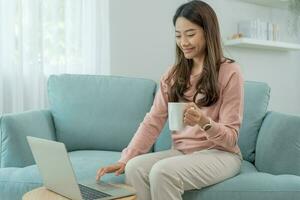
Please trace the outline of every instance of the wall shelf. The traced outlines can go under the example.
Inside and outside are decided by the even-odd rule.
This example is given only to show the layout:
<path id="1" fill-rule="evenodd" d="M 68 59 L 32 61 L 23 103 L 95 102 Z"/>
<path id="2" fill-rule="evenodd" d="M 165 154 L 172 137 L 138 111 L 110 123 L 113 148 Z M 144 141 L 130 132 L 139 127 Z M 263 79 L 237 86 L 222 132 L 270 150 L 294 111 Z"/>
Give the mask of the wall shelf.
<path id="1" fill-rule="evenodd" d="M 240 39 L 236 39 L 228 40 L 224 41 L 224 45 L 230 47 L 237 47 L 252 48 L 267 49 L 274 50 L 293 51 L 299 51 L 300 49 L 300 44 L 291 43 L 274 41 L 260 40 L 249 38 L 238 38 Z"/>
<path id="2" fill-rule="evenodd" d="M 291 0 L 239 0 L 245 2 L 259 5 L 264 6 L 283 9 L 288 9 L 289 1 Z"/>

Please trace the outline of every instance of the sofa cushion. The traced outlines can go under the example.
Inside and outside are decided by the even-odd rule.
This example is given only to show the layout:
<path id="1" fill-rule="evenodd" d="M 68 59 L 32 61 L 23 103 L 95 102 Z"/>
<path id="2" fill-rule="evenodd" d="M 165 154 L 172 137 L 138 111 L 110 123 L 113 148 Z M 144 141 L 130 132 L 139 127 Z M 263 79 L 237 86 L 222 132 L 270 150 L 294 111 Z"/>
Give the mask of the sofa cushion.
<path id="1" fill-rule="evenodd" d="M 167 120 L 155 144 L 154 145 L 154 150 L 155 152 L 160 151 L 166 150 L 170 149 L 172 145 L 171 132 L 169 129 L 168 120 Z"/>
<path id="2" fill-rule="evenodd" d="M 26 192 L 38 187 L 42 186 L 42 181 L 39 175 L 37 167 L 34 165 L 32 165 L 27 167 L 21 168 L 0 168 L 0 194 L 1 200 L 18 200 L 22 199 L 23 194 L 27 193 Z"/>
<path id="3" fill-rule="evenodd" d="M 96 173 L 99 168 L 112 164 L 118 161 L 122 153 L 118 152 L 106 151 L 90 151 L 85 150 L 81 151 L 77 151 L 71 152 L 69 154 L 77 179 L 81 181 L 95 181 Z M 124 183 L 124 175 L 116 176 L 113 174 L 107 174 L 100 179 L 104 181 L 111 183 Z"/>
<path id="4" fill-rule="evenodd" d="M 0 117 L 0 159 L 1 167 L 23 167 L 34 164 L 34 160 L 26 138 L 26 136 L 31 136 L 38 137 L 46 139 L 55 140 L 55 132 L 51 112 L 47 110 L 37 110 L 35 111 L 29 111 L 21 113 L 6 114 Z"/>
<path id="5" fill-rule="evenodd" d="M 38 169 L 36 165 L 32 165 L 24 168 L 4 168 L 0 169 L 0 194 L 1 200 L 20 200 L 24 193 L 38 187 L 42 186 L 42 180 L 39 174 Z M 88 151 L 84 150 L 80 151 L 69 152 L 69 156 L 75 173 L 78 180 L 83 181 L 95 181 L 96 171 L 101 167 L 106 166 L 117 161 L 120 156 L 120 152 L 96 151 Z M 124 174 L 117 177 L 112 174 L 106 174 L 101 180 L 112 183 L 124 183 Z M 244 161 L 242 167 L 242 173 L 246 173 L 257 172 L 254 166 L 248 162 Z"/>
<path id="6" fill-rule="evenodd" d="M 251 162 L 243 161 L 240 174 L 228 180 L 200 190 L 196 190 L 185 192 L 184 199 L 195 200 L 219 200 L 243 199 L 247 200 L 257 199 L 259 200 L 272 199 L 276 200 L 283 199 L 295 200 L 300 198 L 300 177 L 292 175 L 284 175 L 276 176 L 264 173 L 259 173 Z M 32 165 L 24 168 L 6 168 L 0 169 L 0 194 L 1 200 L 19 200 L 22 196 L 26 192 L 42 185 L 42 181 L 39 175 L 36 165 Z M 113 163 L 118 160 L 120 156 L 120 152 L 94 151 L 76 151 L 69 153 L 70 159 L 72 163 L 76 176 L 79 181 L 94 181 L 97 169 L 103 166 Z M 102 178 L 103 181 L 113 183 L 124 183 L 124 175 L 116 177 L 114 174 L 108 174 Z"/>
<path id="7" fill-rule="evenodd" d="M 143 79 L 112 76 L 88 75 L 51 75 L 48 81 L 48 92 L 50 107 L 53 117 L 56 130 L 57 140 L 64 143 L 69 151 L 86 149 L 120 151 L 127 146 L 142 120 L 151 107 L 155 93 L 156 85 L 154 81 Z"/>
<path id="8" fill-rule="evenodd" d="M 241 200 L 264 200 L 268 199 L 277 200 L 287 199 L 292 200 L 296 200 L 300 199 L 300 177 L 293 175 L 281 175 L 277 176 L 265 173 L 257 172 L 252 164 L 248 162 L 244 161 L 242 165 L 241 173 L 233 178 L 228 179 L 223 182 L 204 188 L 200 190 L 194 190 L 186 192 L 183 196 L 186 200 Z"/>
<path id="9" fill-rule="evenodd" d="M 268 105 L 270 96 L 270 88 L 266 83 L 250 81 L 245 81 L 244 90 L 244 110 L 243 121 L 240 130 L 238 144 L 241 150 L 244 160 L 251 162 L 253 162 L 255 157 L 255 150 L 257 138 L 258 133 L 265 115 L 267 110 Z"/>
<path id="10" fill-rule="evenodd" d="M 292 174 L 300 176 L 300 116 L 287 115 L 275 112 L 269 112 L 264 121 L 259 133 L 258 138 L 256 149 L 256 153 L 255 164 L 259 171 L 265 172 L 273 174 Z"/>
<path id="11" fill-rule="evenodd" d="M 22 199 L 23 194 L 35 188 L 42 186 L 42 180 L 39 174 L 38 169 L 36 165 L 32 165 L 27 167 L 21 168 L 0 168 L 0 200 L 18 200 Z M 96 172 L 99 168 L 115 162 L 120 158 L 120 152 L 96 151 L 77 151 L 71 152 L 69 154 L 72 165 L 78 181 L 95 181 Z M 101 179 L 106 182 L 115 183 L 124 183 L 124 174 L 117 177 L 112 174 L 108 174 Z"/>

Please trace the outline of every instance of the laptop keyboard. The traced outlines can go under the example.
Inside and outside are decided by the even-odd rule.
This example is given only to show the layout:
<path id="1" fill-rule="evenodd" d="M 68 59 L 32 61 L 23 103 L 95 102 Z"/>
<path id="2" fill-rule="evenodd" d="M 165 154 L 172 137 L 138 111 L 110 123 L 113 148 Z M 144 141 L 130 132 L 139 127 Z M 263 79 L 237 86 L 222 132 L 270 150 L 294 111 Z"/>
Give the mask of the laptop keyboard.
<path id="1" fill-rule="evenodd" d="M 84 200 L 93 200 L 105 197 L 107 197 L 111 196 L 111 195 L 104 193 L 94 189 L 88 187 L 83 185 L 79 184 L 80 191 Z"/>

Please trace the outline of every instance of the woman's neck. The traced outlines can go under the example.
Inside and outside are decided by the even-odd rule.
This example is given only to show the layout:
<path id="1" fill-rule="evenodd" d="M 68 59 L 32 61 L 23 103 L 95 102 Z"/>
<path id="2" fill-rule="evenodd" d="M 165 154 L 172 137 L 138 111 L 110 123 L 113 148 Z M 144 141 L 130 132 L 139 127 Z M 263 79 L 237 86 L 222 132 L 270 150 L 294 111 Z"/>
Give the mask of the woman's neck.
<path id="1" fill-rule="evenodd" d="M 201 73 L 201 72 L 203 68 L 204 60 L 205 56 L 200 56 L 202 57 L 197 57 L 193 58 L 193 66 L 192 70 L 191 75 L 195 75 Z"/>

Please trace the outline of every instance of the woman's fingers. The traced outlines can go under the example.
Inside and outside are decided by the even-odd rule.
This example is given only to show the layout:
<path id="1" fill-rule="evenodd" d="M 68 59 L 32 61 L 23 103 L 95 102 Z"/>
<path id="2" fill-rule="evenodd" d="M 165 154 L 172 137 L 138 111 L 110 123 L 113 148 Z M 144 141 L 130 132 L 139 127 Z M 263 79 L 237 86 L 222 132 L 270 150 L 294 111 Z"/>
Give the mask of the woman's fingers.
<path id="1" fill-rule="evenodd" d="M 185 107 L 185 111 L 186 111 L 190 109 L 195 109 L 196 107 L 194 106 L 197 106 L 193 103 L 187 103 Z"/>
<path id="2" fill-rule="evenodd" d="M 185 116 L 184 119 L 184 123 L 188 125 L 193 125 L 194 123 L 192 122 L 196 121 L 191 117 L 189 116 Z"/>
<path id="3" fill-rule="evenodd" d="M 196 104 L 194 103 L 188 103 L 185 108 L 184 113 L 190 113 L 194 115 L 196 115 L 198 112 L 198 108 Z"/>
<path id="4" fill-rule="evenodd" d="M 184 123 L 187 125 L 193 126 L 197 124 L 198 124 L 199 120 L 200 122 L 201 116 L 202 116 L 201 111 L 194 109 L 188 109 L 184 114 Z"/>
<path id="5" fill-rule="evenodd" d="M 108 173 L 108 172 L 107 168 L 100 168 L 102 169 L 98 170 L 96 177 L 96 180 L 98 180 L 107 173 Z"/>
<path id="6" fill-rule="evenodd" d="M 96 176 L 96 180 L 99 180 L 100 179 L 102 175 L 104 170 L 106 169 L 102 168 L 98 170 Z"/>
<path id="7" fill-rule="evenodd" d="M 187 125 L 193 126 L 197 124 L 200 120 L 202 116 L 202 112 L 201 111 L 198 107 L 193 101 L 192 103 L 188 103 L 186 106 L 184 113 L 184 123 Z"/>
<path id="8" fill-rule="evenodd" d="M 196 117 L 200 115 L 199 114 L 197 110 L 196 109 L 188 108 L 190 109 L 186 110 L 185 115 L 187 115 L 190 116 L 188 115 Z"/>
<path id="9" fill-rule="evenodd" d="M 116 171 L 121 167 L 117 165 L 111 165 L 107 167 L 104 167 L 100 169 L 97 171 L 96 180 L 98 180 L 107 173 L 111 173 Z"/>
<path id="10" fill-rule="evenodd" d="M 197 119 L 199 117 L 199 113 L 197 111 L 193 111 L 187 110 L 184 114 L 184 118 L 187 118 L 193 120 Z"/>

